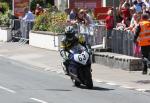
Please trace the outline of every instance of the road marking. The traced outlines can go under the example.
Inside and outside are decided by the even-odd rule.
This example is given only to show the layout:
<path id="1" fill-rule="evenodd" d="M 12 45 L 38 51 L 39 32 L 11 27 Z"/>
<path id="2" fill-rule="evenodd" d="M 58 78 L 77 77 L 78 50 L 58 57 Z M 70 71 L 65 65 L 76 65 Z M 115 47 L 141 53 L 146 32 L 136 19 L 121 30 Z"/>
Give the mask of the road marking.
<path id="1" fill-rule="evenodd" d="M 40 103 L 48 103 L 48 102 L 38 99 L 34 98 L 30 98 L 30 99 Z"/>
<path id="2" fill-rule="evenodd" d="M 118 85 L 114 83 L 109 82 L 111 83 L 108 82 L 108 83 L 105 84 L 112 85 L 113 86 L 114 85 Z"/>
<path id="3" fill-rule="evenodd" d="M 136 89 L 137 91 L 144 92 L 147 90 L 145 89 Z"/>
<path id="4" fill-rule="evenodd" d="M 2 89 L 11 93 L 17 93 L 15 91 L 2 86 L 0 86 L 0 89 Z"/>

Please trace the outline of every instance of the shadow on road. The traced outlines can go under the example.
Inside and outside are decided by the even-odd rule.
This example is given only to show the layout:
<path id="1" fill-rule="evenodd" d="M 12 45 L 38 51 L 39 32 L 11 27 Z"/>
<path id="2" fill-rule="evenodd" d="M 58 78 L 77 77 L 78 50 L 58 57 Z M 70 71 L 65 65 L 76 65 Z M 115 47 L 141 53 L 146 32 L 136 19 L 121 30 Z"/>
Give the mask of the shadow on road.
<path id="1" fill-rule="evenodd" d="M 138 80 L 140 81 L 135 81 L 136 83 L 145 84 L 150 84 L 150 80 Z"/>
<path id="2" fill-rule="evenodd" d="M 115 90 L 113 89 L 105 88 L 94 86 L 93 89 L 88 89 L 91 90 L 97 90 L 102 91 L 106 91 Z M 79 87 L 76 88 L 87 89 L 87 87 L 82 85 Z"/>
<path id="3" fill-rule="evenodd" d="M 65 89 L 44 89 L 47 91 L 71 91 L 73 90 Z"/>
<path id="4" fill-rule="evenodd" d="M 106 91 L 115 90 L 113 89 L 106 88 L 98 87 L 93 87 L 92 91 L 93 90 L 95 90 Z"/>

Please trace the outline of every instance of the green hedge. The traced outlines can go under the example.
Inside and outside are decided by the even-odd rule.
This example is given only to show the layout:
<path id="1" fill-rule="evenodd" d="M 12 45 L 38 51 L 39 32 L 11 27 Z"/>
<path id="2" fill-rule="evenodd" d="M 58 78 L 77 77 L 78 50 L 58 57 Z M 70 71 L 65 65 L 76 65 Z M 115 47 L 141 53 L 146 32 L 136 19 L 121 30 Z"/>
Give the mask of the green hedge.
<path id="1" fill-rule="evenodd" d="M 60 33 L 64 32 L 66 21 L 67 15 L 63 12 L 45 12 L 47 13 L 43 13 L 42 15 L 36 17 L 35 23 L 33 29 L 33 30 L 38 31 L 48 31 L 56 33 Z"/>

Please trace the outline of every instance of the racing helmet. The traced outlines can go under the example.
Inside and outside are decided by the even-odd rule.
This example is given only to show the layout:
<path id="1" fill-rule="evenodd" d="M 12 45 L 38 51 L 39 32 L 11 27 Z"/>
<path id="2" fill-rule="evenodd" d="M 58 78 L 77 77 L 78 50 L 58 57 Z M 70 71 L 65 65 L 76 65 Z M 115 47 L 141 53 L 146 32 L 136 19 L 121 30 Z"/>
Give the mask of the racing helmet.
<path id="1" fill-rule="evenodd" d="M 75 35 L 75 31 L 73 27 L 74 26 L 67 26 L 65 29 L 65 34 L 67 39 L 69 40 L 73 40 L 73 39 Z"/>

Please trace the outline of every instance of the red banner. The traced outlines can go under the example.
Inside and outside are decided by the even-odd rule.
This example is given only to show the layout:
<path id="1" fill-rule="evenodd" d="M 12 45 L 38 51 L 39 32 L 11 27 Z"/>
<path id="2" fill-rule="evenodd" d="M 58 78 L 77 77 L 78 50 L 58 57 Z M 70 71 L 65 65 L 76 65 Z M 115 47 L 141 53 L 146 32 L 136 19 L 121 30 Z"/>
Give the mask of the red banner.
<path id="1" fill-rule="evenodd" d="M 14 0 L 14 15 L 17 17 L 22 17 L 24 14 L 24 9 L 27 7 L 29 7 L 29 0 Z"/>
<path id="2" fill-rule="evenodd" d="M 107 13 L 110 7 L 101 7 L 99 8 L 95 8 L 94 10 L 94 14 L 97 19 L 101 20 L 105 20 L 105 19 L 107 15 Z"/>

